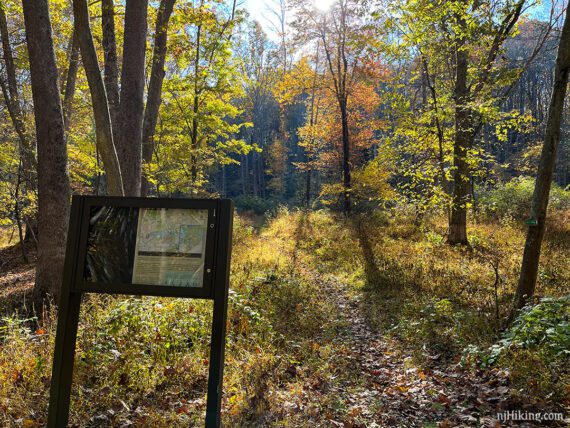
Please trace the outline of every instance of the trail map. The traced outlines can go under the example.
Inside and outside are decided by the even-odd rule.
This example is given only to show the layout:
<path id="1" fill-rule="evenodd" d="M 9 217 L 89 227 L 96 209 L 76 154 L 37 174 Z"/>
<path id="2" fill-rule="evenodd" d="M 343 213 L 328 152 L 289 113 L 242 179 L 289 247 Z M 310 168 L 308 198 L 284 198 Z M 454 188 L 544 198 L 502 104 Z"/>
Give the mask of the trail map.
<path id="1" fill-rule="evenodd" d="M 205 249 L 207 232 L 208 210 L 174 209 L 140 209 L 138 223 L 133 274 L 133 283 L 142 284 L 193 287 L 201 287 L 203 282 Z"/>

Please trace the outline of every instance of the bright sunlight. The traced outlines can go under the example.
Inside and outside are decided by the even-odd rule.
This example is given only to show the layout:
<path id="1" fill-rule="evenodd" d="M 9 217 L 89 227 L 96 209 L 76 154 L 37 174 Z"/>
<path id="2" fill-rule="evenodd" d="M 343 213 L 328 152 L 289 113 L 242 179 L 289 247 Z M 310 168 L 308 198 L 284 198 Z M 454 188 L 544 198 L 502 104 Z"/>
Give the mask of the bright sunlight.
<path id="1" fill-rule="evenodd" d="M 313 2 L 316 8 L 321 11 L 325 12 L 329 10 L 334 2 L 334 0 L 314 0 Z"/>

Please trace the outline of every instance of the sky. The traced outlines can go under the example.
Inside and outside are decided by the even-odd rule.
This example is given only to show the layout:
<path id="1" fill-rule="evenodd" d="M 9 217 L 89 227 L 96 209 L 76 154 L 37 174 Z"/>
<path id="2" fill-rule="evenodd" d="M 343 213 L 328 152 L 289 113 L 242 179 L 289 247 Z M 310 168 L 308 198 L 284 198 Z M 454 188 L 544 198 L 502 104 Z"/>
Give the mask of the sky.
<path id="1" fill-rule="evenodd" d="M 275 39 L 274 31 L 272 29 L 272 20 L 270 9 L 278 4 L 278 0 L 239 0 L 238 5 L 247 9 L 253 19 L 258 21 L 262 26 L 270 38 Z M 312 1 L 317 9 L 323 10 L 327 10 L 335 0 L 306 0 L 308 1 Z"/>
<path id="2" fill-rule="evenodd" d="M 279 0 L 238 0 L 238 5 L 248 10 L 252 18 L 260 23 L 268 35 L 270 39 L 276 40 L 277 38 L 273 29 L 271 14 L 269 9 L 277 4 Z M 531 16 L 540 19 L 548 19 L 551 3 L 560 4 L 565 0 L 544 0 L 540 1 L 534 0 L 530 0 L 529 3 L 534 5 L 526 12 Z M 336 0 L 305 0 L 308 1 L 313 1 L 317 9 L 325 10 Z"/>
<path id="3" fill-rule="evenodd" d="M 269 34 L 268 27 L 270 26 L 268 8 L 273 2 L 272 0 L 242 0 L 243 7 L 248 10 L 252 18 L 260 23 Z"/>

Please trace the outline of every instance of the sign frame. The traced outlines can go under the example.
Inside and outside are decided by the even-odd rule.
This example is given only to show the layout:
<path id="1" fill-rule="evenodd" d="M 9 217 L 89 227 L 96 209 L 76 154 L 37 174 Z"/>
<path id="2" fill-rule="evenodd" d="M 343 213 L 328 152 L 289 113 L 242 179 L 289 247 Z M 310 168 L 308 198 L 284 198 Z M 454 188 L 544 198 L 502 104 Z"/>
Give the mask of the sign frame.
<path id="1" fill-rule="evenodd" d="M 207 428 L 217 428 L 221 426 L 221 402 L 228 300 L 234 205 L 230 199 L 187 199 L 124 197 L 109 197 L 74 195 L 72 201 L 63 276 L 58 315 L 47 426 L 51 428 L 65 428 L 68 423 L 76 341 L 82 295 L 88 293 L 135 295 L 194 298 L 214 300 L 205 424 Z M 84 276 L 91 207 L 104 207 L 188 209 L 208 210 L 208 221 L 204 265 L 204 282 L 202 287 L 190 287 L 138 284 L 97 283 L 85 281 Z"/>

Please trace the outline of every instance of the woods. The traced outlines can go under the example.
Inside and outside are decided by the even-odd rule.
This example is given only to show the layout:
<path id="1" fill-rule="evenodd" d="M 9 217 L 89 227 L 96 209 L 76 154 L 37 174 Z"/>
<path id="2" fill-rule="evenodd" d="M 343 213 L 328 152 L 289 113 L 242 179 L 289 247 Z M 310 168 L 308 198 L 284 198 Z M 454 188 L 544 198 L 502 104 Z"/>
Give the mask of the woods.
<path id="1" fill-rule="evenodd" d="M 43 426 L 46 403 L 31 404 L 21 393 L 27 386 L 43 397 L 47 392 L 58 296 L 61 285 L 71 194 L 184 198 L 232 198 L 235 202 L 237 252 L 231 274 L 228 330 L 229 388 L 223 393 L 223 417 L 241 426 L 320 426 L 478 426 L 495 423 L 500 410 L 537 408 L 548 411 L 567 407 L 570 261 L 570 128 L 567 92 L 570 55 L 570 25 L 567 4 L 562 1 L 538 3 L 525 0 L 342 0 L 320 1 L 280 0 L 40 1 L 0 0 L 0 113 L 3 119 L 0 131 L 0 332 L 0 400 L 15 395 L 18 403 L 0 410 L 5 426 Z M 74 393 L 71 419 L 76 425 L 129 423 L 168 426 L 198 424 L 204 390 L 203 366 L 209 330 L 204 302 L 169 303 L 164 299 L 89 296 L 78 339 L 77 376 L 85 382 Z M 108 345 L 95 333 L 95 321 L 105 320 Z M 365 351 L 355 352 L 364 338 L 372 345 Z M 21 362 L 9 354 L 26 348 Z M 432 382 L 444 385 L 434 394 Z"/>

